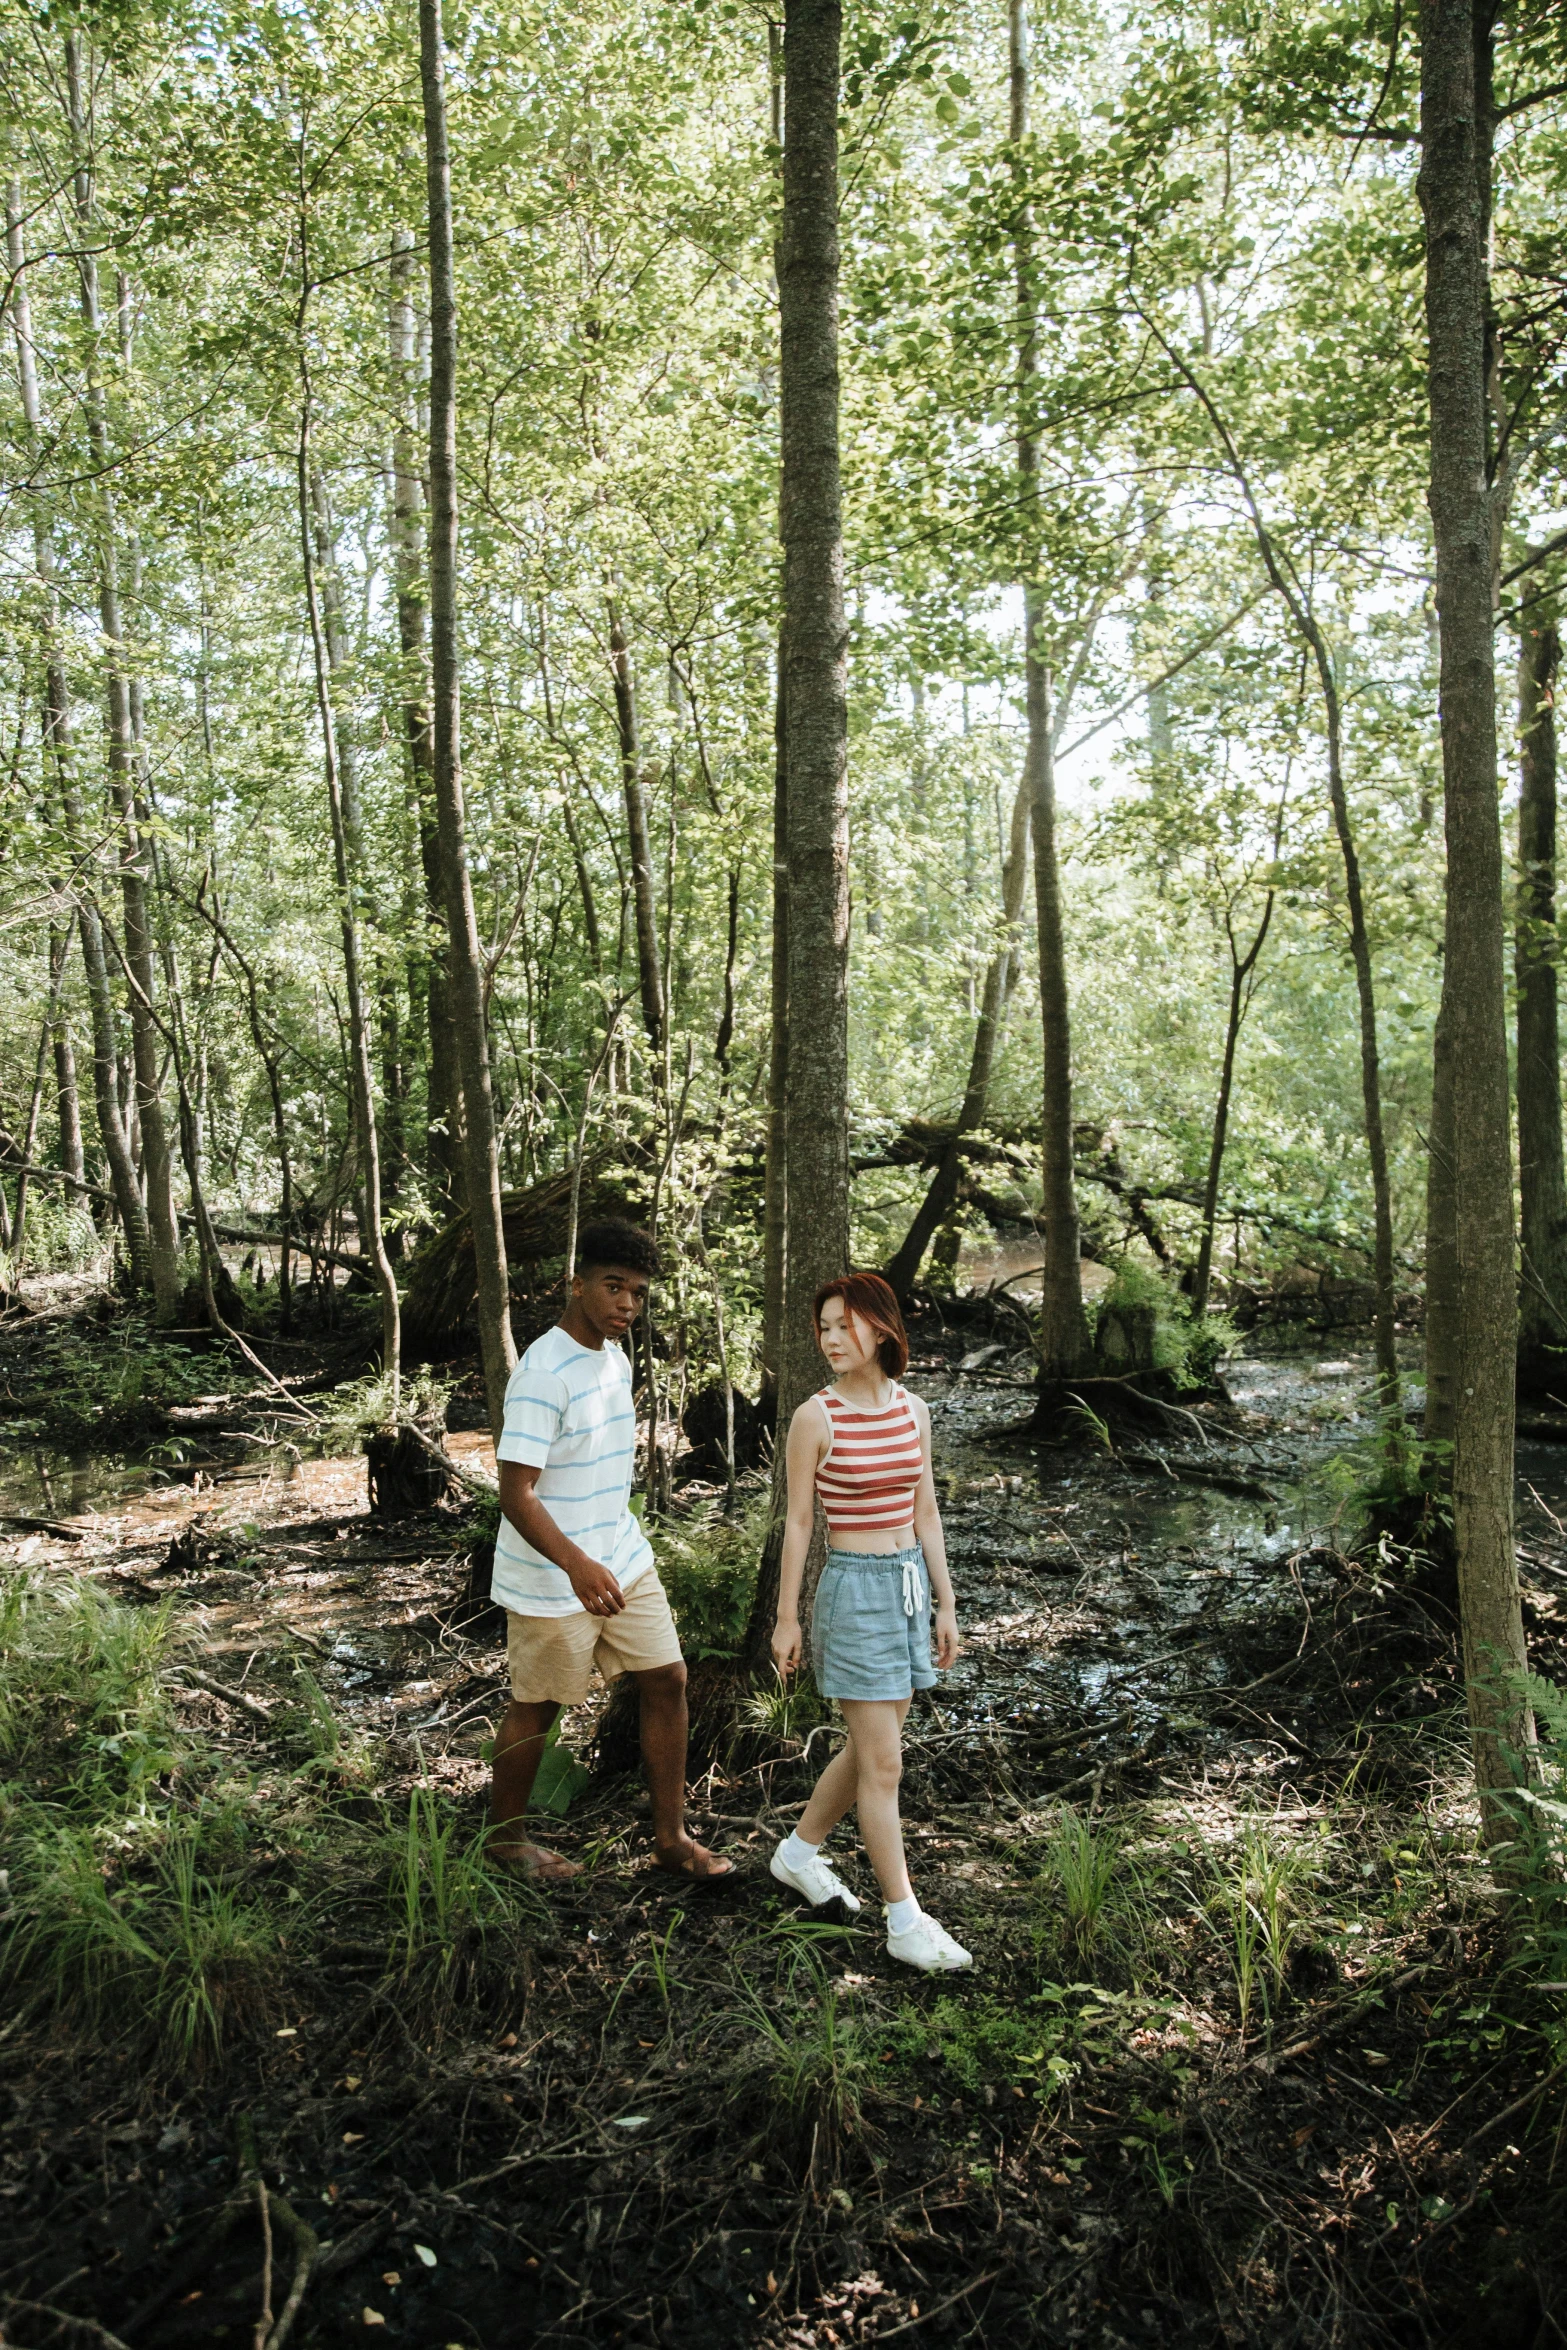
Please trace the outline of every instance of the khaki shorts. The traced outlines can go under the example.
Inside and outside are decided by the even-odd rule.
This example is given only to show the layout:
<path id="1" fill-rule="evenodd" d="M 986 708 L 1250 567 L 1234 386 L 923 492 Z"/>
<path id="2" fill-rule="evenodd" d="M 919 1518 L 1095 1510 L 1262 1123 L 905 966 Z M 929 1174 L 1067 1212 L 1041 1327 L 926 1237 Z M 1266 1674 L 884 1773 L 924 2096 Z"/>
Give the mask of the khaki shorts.
<path id="1" fill-rule="evenodd" d="M 607 1684 L 627 1672 L 644 1671 L 682 1662 L 682 1652 L 667 1596 L 654 1566 L 648 1564 L 630 1584 L 622 1611 L 606 1619 L 581 1611 L 565 1616 L 530 1616 L 508 1610 L 508 1659 L 513 1702 L 577 1706 L 587 1698 L 594 1664 Z"/>

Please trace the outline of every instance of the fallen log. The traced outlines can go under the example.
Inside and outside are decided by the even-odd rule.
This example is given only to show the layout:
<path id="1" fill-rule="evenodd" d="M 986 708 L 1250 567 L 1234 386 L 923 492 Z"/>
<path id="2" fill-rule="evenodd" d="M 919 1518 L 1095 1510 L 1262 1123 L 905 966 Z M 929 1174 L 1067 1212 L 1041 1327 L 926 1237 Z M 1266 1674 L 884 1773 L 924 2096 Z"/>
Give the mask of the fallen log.
<path id="1" fill-rule="evenodd" d="M 476 1275 L 471 1228 L 465 1211 L 428 1238 L 410 1256 L 402 1304 L 402 1343 L 408 1357 L 446 1353 L 458 1342 L 476 1297 Z M 567 1169 L 528 1188 L 502 1194 L 502 1213 L 508 1266 L 525 1269 L 564 1255 L 572 1189 L 572 1171 Z M 638 1218 L 643 1203 L 621 1171 L 613 1178 L 599 1168 L 584 1170 L 579 1213 L 581 1224 L 605 1217 Z"/>

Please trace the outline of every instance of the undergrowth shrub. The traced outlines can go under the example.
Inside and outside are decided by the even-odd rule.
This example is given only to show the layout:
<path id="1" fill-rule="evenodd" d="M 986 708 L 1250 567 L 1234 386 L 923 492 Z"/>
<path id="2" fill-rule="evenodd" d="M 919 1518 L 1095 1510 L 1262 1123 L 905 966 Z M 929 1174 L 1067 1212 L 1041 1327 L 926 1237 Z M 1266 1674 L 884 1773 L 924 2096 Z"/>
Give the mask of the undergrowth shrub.
<path id="1" fill-rule="evenodd" d="M 1087 1309 L 1093 1327 L 1106 1312 L 1118 1308 L 1151 1308 L 1153 1312 L 1153 1369 L 1168 1376 L 1177 1388 L 1199 1387 L 1209 1379 L 1217 1364 L 1240 1344 L 1240 1334 L 1228 1316 L 1210 1311 L 1198 1322 L 1192 1317 L 1188 1300 L 1172 1282 L 1133 1256 L 1123 1256 L 1117 1264 L 1112 1282 Z"/>
<path id="2" fill-rule="evenodd" d="M 650 1531 L 661 1580 L 666 1588 L 687 1661 L 738 1655 L 751 1609 L 769 1507 L 768 1496 L 759 1494 L 737 1517 L 727 1518 L 715 1507 L 702 1515 L 680 1520 L 662 1518 Z"/>

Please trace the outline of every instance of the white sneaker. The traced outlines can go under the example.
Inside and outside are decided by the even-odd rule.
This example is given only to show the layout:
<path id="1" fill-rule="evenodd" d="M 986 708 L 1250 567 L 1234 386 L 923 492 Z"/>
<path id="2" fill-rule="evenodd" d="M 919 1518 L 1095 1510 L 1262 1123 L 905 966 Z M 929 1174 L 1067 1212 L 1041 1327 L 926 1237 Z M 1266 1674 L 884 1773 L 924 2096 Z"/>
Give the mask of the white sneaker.
<path id="1" fill-rule="evenodd" d="M 785 1858 L 786 1838 L 773 1853 L 769 1865 L 772 1876 L 801 1895 L 815 1908 L 835 1900 L 840 1901 L 849 1915 L 858 1913 L 862 1905 L 856 1896 L 819 1854 L 801 1865 L 794 1865 Z"/>
<path id="2" fill-rule="evenodd" d="M 899 1935 L 888 1930 L 886 1947 L 890 1956 L 921 1971 L 928 1972 L 961 1971 L 973 1966 L 972 1954 L 952 1938 L 933 1917 L 921 1913 L 911 1928 Z"/>

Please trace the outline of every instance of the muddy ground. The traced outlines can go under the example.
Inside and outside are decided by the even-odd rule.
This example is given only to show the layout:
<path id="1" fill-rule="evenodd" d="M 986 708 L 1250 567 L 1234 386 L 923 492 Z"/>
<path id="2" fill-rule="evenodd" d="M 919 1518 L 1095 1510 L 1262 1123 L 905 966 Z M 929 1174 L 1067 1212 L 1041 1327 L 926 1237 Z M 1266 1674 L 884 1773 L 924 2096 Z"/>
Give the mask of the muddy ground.
<path id="1" fill-rule="evenodd" d="M 276 2344 L 810 2346 L 873 2343 L 1536 2345 L 1564 2338 L 1561 1983 L 1506 1923 L 1476 1852 L 1451 1626 L 1396 1560 L 1348 1556 L 1350 1452 L 1367 1437 L 1368 1357 L 1315 1340 L 1230 1362 L 1226 1393 L 1117 1447 L 1038 1450 L 1010 1432 L 1027 1406 L 1026 1368 L 968 1320 L 920 1327 L 910 1380 L 929 1398 L 966 1654 L 912 1718 L 905 1810 L 917 1891 L 977 1956 L 972 1976 L 926 1983 L 886 1960 L 852 1833 L 832 1853 L 868 1904 L 859 1922 L 801 1915 L 765 1873 L 831 1733 L 772 1718 L 695 1785 L 694 1825 L 741 1863 L 732 1886 L 705 1896 L 652 1875 L 640 1788 L 600 1774 L 540 1831 L 586 1865 L 569 1889 L 515 1897 L 506 1933 L 400 1943 L 395 1893 L 351 1856 L 426 1795 L 466 1841 L 476 1830 L 503 1673 L 495 1622 L 465 1600 L 473 1526 L 448 1507 L 389 1528 L 368 1518 L 363 1461 L 256 1448 L 263 1403 L 214 1357 L 211 1399 L 165 1413 L 156 1462 L 95 1444 L 88 1414 L 64 1450 L 45 1395 L 72 1346 L 112 1344 L 112 1325 L 64 1293 L 0 1327 L 0 1378 L 13 1413 L 6 1504 L 10 1564 L 50 1585 L 83 1576 L 128 1610 L 169 1610 L 165 1693 L 180 1735 L 241 1798 L 253 1832 L 227 1867 L 273 1918 L 277 1945 L 210 2043 L 177 2054 L 130 2019 L 89 2029 L 72 1983 L 13 1966 L 0 2025 L 0 2339 L 14 2346 Z M 1520 1463 L 1528 1614 L 1537 1669 L 1566 1680 L 1567 1452 L 1537 1445 Z M 33 1806 L 68 1745 L 16 1766 Z M 301 1742 L 301 1668 L 331 1717 Z M 110 1901 L 142 1862 L 105 1851 Z M 335 1337 L 297 1378 L 343 1374 Z M 31 1912 L 20 1896 L 0 1926 L 20 1949 Z M 713 1497 L 687 1490 L 685 1526 L 699 1531 Z M 179 1808 L 178 1763 L 146 1800 Z M 0 1838 L 41 1816 L 10 1803 Z M 591 1753 L 591 1708 L 565 1734 Z"/>

